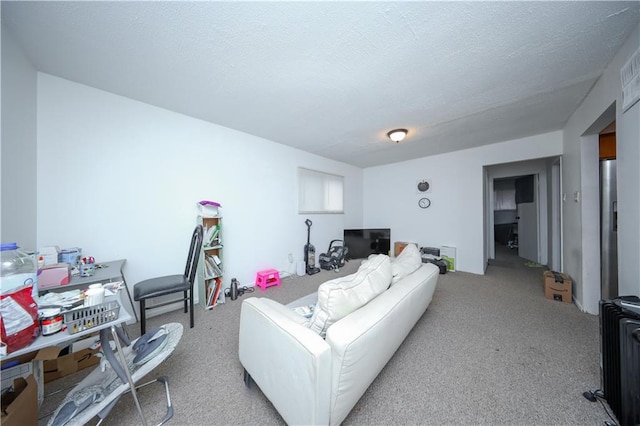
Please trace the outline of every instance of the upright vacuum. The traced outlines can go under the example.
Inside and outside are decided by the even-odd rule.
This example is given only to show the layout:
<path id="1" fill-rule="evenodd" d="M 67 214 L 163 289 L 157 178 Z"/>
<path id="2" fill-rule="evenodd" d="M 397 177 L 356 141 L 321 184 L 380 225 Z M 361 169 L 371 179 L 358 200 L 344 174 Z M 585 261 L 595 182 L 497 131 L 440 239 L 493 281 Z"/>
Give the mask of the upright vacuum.
<path id="1" fill-rule="evenodd" d="M 315 267 L 315 248 L 310 242 L 310 229 L 312 225 L 312 221 L 308 219 L 304 222 L 306 223 L 308 230 L 308 236 L 307 243 L 304 247 L 304 256 L 305 260 L 306 272 L 309 276 L 320 272 L 320 268 Z"/>

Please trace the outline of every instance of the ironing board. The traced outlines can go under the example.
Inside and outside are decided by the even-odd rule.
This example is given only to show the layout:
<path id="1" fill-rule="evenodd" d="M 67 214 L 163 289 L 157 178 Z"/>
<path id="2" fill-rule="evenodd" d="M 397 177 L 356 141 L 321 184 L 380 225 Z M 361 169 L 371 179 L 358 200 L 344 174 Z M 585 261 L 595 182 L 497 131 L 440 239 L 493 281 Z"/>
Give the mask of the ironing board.
<path id="1" fill-rule="evenodd" d="M 102 371 L 100 365 L 73 388 L 68 394 L 50 418 L 48 425 L 54 425 L 59 413 L 67 403 L 95 394 L 97 399 L 67 421 L 59 424 L 70 425 L 84 425 L 97 415 L 100 419 L 99 425 L 124 393 L 131 392 L 143 424 L 147 424 L 137 396 L 136 389 L 155 382 L 164 383 L 167 400 L 167 412 L 159 425 L 163 424 L 172 417 L 173 413 L 168 387 L 168 379 L 164 376 L 140 385 L 136 385 L 138 381 L 148 374 L 170 356 L 181 339 L 183 331 L 182 323 L 169 323 L 162 326 L 167 333 L 166 343 L 158 353 L 145 363 L 141 365 L 134 365 L 133 361 L 136 354 L 133 347 L 137 339 L 127 346 L 122 346 L 117 336 L 116 326 L 112 326 L 111 331 L 117 350 L 116 357 L 119 359 L 110 361 L 123 363 L 123 357 L 126 361 L 127 368 L 123 368 L 127 380 L 122 380 L 115 368 L 110 365 Z M 100 336 L 103 349 L 111 343 L 103 337 L 109 333 L 106 332 Z"/>

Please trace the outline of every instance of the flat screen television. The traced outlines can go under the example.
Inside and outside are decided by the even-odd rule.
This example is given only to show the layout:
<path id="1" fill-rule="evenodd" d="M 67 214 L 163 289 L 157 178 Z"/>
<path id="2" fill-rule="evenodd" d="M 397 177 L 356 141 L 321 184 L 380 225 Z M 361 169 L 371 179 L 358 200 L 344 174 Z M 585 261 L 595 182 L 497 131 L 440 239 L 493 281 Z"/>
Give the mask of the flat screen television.
<path id="1" fill-rule="evenodd" d="M 344 229 L 344 244 L 349 250 L 347 255 L 347 259 L 355 259 L 366 258 L 372 254 L 389 254 L 390 250 L 390 229 L 380 228 L 382 229 Z"/>

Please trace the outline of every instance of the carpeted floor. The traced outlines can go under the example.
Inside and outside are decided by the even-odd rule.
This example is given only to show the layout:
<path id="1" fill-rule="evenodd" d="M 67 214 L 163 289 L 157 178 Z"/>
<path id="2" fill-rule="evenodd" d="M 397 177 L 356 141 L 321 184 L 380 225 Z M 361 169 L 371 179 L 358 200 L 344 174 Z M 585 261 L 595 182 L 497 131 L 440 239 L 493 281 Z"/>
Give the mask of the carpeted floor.
<path id="1" fill-rule="evenodd" d="M 519 258 L 512 252 L 500 252 L 497 260 L 491 262 L 484 276 L 458 272 L 441 275 L 431 305 L 390 361 L 353 409 L 343 424 L 364 425 L 598 425 L 609 419 L 601 404 L 588 402 L 582 395 L 582 391 L 599 388 L 599 330 L 597 317 L 582 313 L 573 305 L 544 299 L 542 288 L 542 269 Z M 151 318 L 148 328 L 168 322 L 181 322 L 185 327 L 185 333 L 173 356 L 153 373 L 169 376 L 172 401 L 176 412 L 169 424 L 184 425 L 252 425 L 283 424 L 283 420 L 257 387 L 245 388 L 243 381 L 243 370 L 237 357 L 238 324 L 241 302 L 249 296 L 267 297 L 287 303 L 316 290 L 319 284 L 338 275 L 327 270 L 317 275 L 284 279 L 281 287 L 250 293 L 209 311 L 196 308 L 196 328 L 188 329 L 188 315 L 178 311 Z M 164 393 L 158 384 L 142 389 L 139 394 L 150 425 L 160 420 L 165 410 Z M 105 420 L 105 425 L 128 425 L 141 424 L 131 396 L 125 395 Z M 85 371 L 46 385 L 46 393 L 52 392 L 83 376 Z M 62 393 L 47 398 L 40 412 L 51 411 L 63 397 Z M 338 274 L 345 275 L 354 272 L 360 262 L 352 261 Z M 131 335 L 138 336 L 137 327 L 131 327 Z"/>

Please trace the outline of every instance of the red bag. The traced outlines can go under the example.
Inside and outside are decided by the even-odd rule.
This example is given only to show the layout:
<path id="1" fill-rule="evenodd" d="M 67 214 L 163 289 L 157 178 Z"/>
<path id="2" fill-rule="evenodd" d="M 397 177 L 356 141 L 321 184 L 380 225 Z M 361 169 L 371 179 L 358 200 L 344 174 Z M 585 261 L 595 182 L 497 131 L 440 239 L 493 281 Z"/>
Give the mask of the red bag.
<path id="1" fill-rule="evenodd" d="M 38 307 L 32 295 L 32 286 L 21 287 L 0 295 L 0 319 L 1 339 L 7 346 L 7 354 L 23 348 L 32 343 L 40 335 L 40 328 L 38 322 Z"/>

